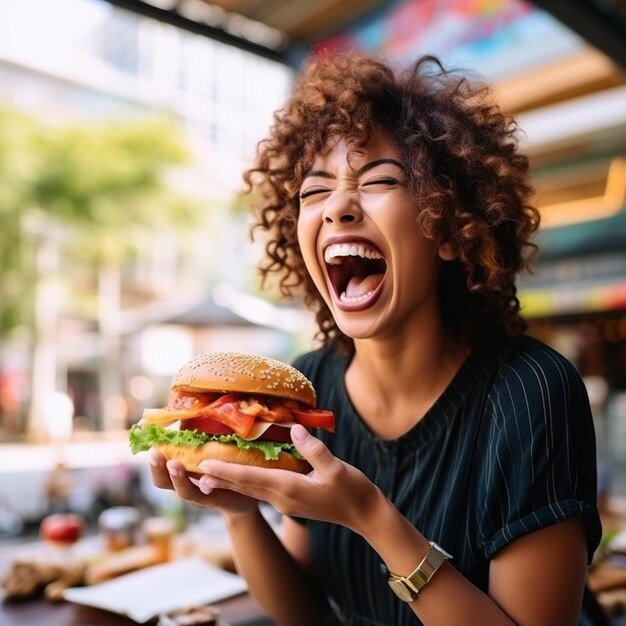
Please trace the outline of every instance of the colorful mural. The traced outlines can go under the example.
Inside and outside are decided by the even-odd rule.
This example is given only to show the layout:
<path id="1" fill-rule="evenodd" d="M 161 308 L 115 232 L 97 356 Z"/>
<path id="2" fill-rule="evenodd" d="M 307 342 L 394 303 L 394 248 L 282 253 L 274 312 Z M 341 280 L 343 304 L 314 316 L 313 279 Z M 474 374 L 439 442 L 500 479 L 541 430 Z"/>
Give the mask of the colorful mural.
<path id="1" fill-rule="evenodd" d="M 338 34 L 317 44 L 312 54 L 342 50 L 361 50 L 381 54 L 401 62 L 407 62 L 423 54 L 433 54 L 441 58 L 446 64 L 476 71 L 492 79 L 508 72 L 518 72 L 542 62 L 570 53 L 582 44 L 582 40 L 549 15 L 523 0 L 397 0 Z"/>

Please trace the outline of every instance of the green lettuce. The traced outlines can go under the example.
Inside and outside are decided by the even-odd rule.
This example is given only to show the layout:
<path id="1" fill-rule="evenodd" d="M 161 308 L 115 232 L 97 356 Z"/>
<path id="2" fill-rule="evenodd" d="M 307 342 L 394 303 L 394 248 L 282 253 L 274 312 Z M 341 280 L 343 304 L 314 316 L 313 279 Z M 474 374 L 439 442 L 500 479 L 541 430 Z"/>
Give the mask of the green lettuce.
<path id="1" fill-rule="evenodd" d="M 243 449 L 257 449 L 264 453 L 266 460 L 277 460 L 281 451 L 292 454 L 299 459 L 304 459 L 292 443 L 252 440 L 245 440 L 236 435 L 213 435 L 195 430 L 188 430 L 166 429 L 153 424 L 142 426 L 136 424 L 131 427 L 129 434 L 130 447 L 133 454 L 149 450 L 154 445 L 164 443 L 181 446 L 194 447 L 200 446 L 208 442 L 215 441 L 222 443 L 235 445 Z"/>

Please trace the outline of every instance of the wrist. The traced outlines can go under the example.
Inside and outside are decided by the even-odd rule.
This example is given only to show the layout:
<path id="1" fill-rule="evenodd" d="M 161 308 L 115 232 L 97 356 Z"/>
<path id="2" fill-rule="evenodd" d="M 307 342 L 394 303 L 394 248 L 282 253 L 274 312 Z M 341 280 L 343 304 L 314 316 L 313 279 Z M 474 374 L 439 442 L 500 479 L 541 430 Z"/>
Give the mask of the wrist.
<path id="1" fill-rule="evenodd" d="M 355 515 L 355 522 L 351 529 L 360 535 L 371 544 L 375 539 L 378 534 L 385 532 L 385 528 L 389 523 L 394 514 L 398 512 L 395 506 L 390 502 L 386 496 L 377 486 L 373 485 L 373 491 L 371 495 Z"/>
<path id="2" fill-rule="evenodd" d="M 262 518 L 258 505 L 256 505 L 244 510 L 232 511 L 222 511 L 223 517 L 227 527 L 233 527 L 242 523 L 246 523 L 249 521 L 253 521 L 258 518 Z"/>
<path id="3" fill-rule="evenodd" d="M 411 550 L 402 549 L 403 557 L 407 558 L 406 568 L 417 558 L 411 555 L 415 550 L 416 554 L 426 554 L 430 547 L 429 542 L 402 514 L 396 507 L 379 489 L 376 498 L 372 501 L 367 513 L 361 516 L 360 524 L 352 529 L 363 537 L 376 552 L 380 554 L 384 561 L 396 563 L 402 570 L 401 558 L 399 563 L 397 557 L 391 556 L 395 551 L 391 546 L 396 545 L 411 546 Z"/>

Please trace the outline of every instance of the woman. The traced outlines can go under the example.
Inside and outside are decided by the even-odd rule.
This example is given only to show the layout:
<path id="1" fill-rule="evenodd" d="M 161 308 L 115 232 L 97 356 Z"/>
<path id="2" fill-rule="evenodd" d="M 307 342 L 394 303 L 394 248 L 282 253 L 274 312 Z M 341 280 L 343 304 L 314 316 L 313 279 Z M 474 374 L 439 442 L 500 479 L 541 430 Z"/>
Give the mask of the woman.
<path id="1" fill-rule="evenodd" d="M 258 226 L 268 232 L 263 276 L 277 275 L 286 296 L 301 290 L 308 305 L 315 313 L 323 348 L 300 357 L 295 364 L 316 386 L 319 406 L 336 412 L 337 432 L 319 439 L 294 425 L 291 438 L 314 469 L 306 475 L 206 461 L 198 489 L 190 482 L 179 463 L 155 455 L 151 460 L 154 484 L 175 490 L 186 501 L 223 510 L 232 540 L 237 566 L 268 614 L 282 624 L 322 624 L 327 618 L 354 625 L 576 624 L 588 565 L 601 532 L 595 504 L 595 456 L 593 430 L 585 390 L 573 367 L 555 351 L 525 336 L 514 279 L 528 264 L 539 213 L 529 206 L 528 160 L 517 152 L 514 126 L 489 99 L 489 93 L 445 72 L 434 58 L 425 58 L 400 76 L 373 58 L 356 56 L 313 62 L 297 82 L 292 98 L 276 116 L 269 138 L 260 144 L 256 166 L 246 179 L 262 196 Z M 257 500 L 269 502 L 285 515 L 280 541 L 258 512 Z"/>

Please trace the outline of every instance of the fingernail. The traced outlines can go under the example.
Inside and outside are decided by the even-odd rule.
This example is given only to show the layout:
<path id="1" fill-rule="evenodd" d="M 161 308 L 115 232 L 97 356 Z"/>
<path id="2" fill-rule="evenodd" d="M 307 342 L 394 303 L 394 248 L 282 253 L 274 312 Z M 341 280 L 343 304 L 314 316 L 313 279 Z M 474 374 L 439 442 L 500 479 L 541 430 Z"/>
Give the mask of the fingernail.
<path id="1" fill-rule="evenodd" d="M 180 474 L 179 470 L 174 466 L 173 466 L 168 462 L 166 465 L 168 471 L 171 477 L 178 477 Z"/>
<path id="2" fill-rule="evenodd" d="M 211 463 L 206 461 L 202 461 L 198 466 L 200 470 L 207 473 L 211 471 L 212 467 L 211 468 Z"/>
<path id="3" fill-rule="evenodd" d="M 298 424 L 299 425 L 294 425 L 291 429 L 291 437 L 293 442 L 299 442 L 303 441 L 307 438 L 308 434 L 307 430 L 303 426 Z"/>
<path id="4" fill-rule="evenodd" d="M 215 482 L 211 479 L 205 476 L 200 478 L 199 485 L 200 490 L 206 495 L 210 494 L 214 489 L 216 487 Z"/>

